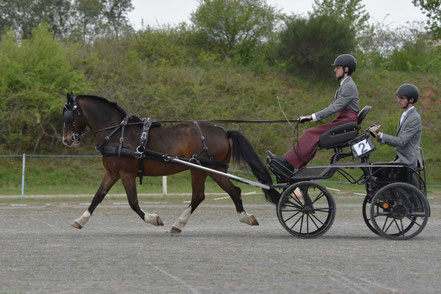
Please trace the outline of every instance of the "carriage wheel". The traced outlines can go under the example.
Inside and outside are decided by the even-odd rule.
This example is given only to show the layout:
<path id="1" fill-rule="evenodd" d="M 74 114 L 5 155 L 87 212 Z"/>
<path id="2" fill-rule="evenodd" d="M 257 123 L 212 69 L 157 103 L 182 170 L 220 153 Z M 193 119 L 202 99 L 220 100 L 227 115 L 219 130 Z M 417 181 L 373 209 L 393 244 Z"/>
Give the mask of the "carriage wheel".
<path id="1" fill-rule="evenodd" d="M 362 213 L 363 219 L 368 228 L 374 233 L 378 235 L 380 235 L 377 231 L 373 226 L 370 218 L 370 206 L 367 205 L 371 203 L 371 201 L 370 197 L 366 196 L 364 199 L 362 209 Z"/>
<path id="2" fill-rule="evenodd" d="M 380 189 L 374 196 L 372 200 L 370 212 L 371 220 L 373 226 L 381 236 L 393 239 L 403 240 L 412 238 L 419 234 L 424 228 L 428 220 L 430 208 L 427 200 L 422 192 L 414 186 L 407 183 L 399 182 L 390 184 Z"/>
<path id="3" fill-rule="evenodd" d="M 292 235 L 302 238 L 311 238 L 319 236 L 325 233 L 331 226 L 335 218 L 335 213 L 336 209 L 335 202 L 332 196 L 325 187 L 313 182 L 299 182 L 288 187 L 282 194 L 277 207 L 277 216 L 282 226 Z"/>

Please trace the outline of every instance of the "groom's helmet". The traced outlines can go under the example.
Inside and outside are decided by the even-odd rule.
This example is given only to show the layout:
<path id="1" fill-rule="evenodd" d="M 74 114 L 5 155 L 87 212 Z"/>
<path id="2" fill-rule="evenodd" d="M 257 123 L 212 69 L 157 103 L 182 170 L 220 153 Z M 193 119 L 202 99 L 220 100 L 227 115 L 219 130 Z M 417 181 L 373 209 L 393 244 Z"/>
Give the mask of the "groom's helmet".
<path id="1" fill-rule="evenodd" d="M 411 84 L 403 84 L 396 90 L 396 94 L 409 97 L 408 98 L 408 101 L 411 97 L 412 98 L 414 99 L 413 103 L 415 103 L 418 101 L 419 95 L 419 91 L 417 87 L 415 85 Z"/>

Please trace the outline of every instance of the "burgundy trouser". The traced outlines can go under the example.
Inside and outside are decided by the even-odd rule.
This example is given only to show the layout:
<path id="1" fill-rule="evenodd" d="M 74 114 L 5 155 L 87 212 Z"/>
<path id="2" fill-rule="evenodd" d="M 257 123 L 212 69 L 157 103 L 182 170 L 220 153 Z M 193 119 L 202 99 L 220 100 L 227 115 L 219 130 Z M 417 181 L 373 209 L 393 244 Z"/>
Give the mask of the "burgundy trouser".
<path id="1" fill-rule="evenodd" d="M 344 123 L 357 121 L 357 113 L 353 111 L 349 110 L 341 110 L 335 120 L 330 123 L 310 128 L 305 130 L 296 144 L 286 152 L 284 156 L 287 161 L 295 168 L 299 168 L 303 167 L 314 157 L 318 144 L 320 135 L 328 130 L 333 128 L 339 125 Z"/>

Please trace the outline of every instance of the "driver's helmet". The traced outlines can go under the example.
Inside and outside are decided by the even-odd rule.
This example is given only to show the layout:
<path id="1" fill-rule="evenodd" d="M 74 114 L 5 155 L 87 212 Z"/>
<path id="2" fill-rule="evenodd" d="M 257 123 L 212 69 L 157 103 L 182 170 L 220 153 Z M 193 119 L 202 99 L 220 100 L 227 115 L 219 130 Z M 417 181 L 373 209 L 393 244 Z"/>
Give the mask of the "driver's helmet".
<path id="1" fill-rule="evenodd" d="M 354 56 L 350 54 L 342 54 L 337 57 L 332 65 L 335 66 L 333 67 L 340 66 L 344 67 L 346 66 L 350 69 L 349 73 L 356 72 L 357 62 Z"/>

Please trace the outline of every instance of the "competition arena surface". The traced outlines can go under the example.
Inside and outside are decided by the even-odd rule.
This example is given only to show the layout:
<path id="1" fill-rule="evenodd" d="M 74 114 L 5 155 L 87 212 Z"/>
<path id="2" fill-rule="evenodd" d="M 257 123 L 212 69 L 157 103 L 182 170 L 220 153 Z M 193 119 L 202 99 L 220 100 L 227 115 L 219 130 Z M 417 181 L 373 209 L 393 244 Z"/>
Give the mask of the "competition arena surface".
<path id="1" fill-rule="evenodd" d="M 202 203 L 180 235 L 172 236 L 166 232 L 188 204 L 189 197 L 182 197 L 183 201 L 141 201 L 144 210 L 159 214 L 165 223 L 165 227 L 155 227 L 145 223 L 129 208 L 124 199 L 102 202 L 83 230 L 76 230 L 69 225 L 86 209 L 87 202 L 50 202 L 8 203 L 0 198 L 0 293 L 76 293 L 80 292 L 117 293 L 403 293 L 436 293 L 440 291 L 441 263 L 441 196 L 430 196 L 432 214 L 424 231 L 410 241 L 392 241 L 377 236 L 370 232 L 361 218 L 362 195 L 336 196 L 337 216 L 333 226 L 325 235 L 316 239 L 304 240 L 292 237 L 282 228 L 277 219 L 274 205 L 255 200 L 263 195 L 244 197 L 245 209 L 256 216 L 261 226 L 254 227 L 239 223 L 232 201 L 220 196 Z"/>

